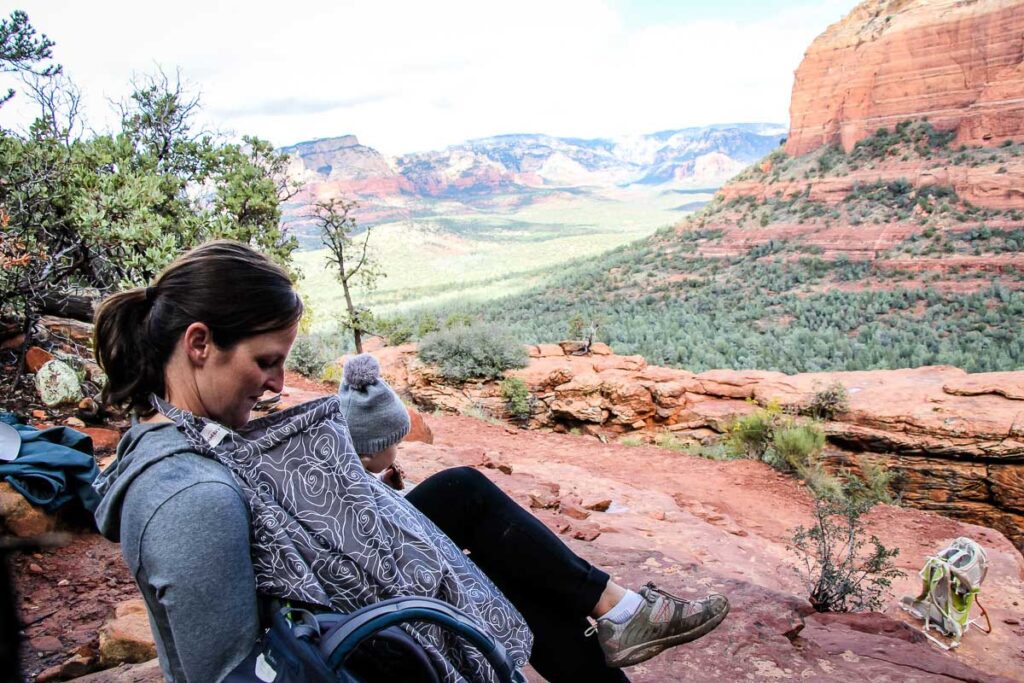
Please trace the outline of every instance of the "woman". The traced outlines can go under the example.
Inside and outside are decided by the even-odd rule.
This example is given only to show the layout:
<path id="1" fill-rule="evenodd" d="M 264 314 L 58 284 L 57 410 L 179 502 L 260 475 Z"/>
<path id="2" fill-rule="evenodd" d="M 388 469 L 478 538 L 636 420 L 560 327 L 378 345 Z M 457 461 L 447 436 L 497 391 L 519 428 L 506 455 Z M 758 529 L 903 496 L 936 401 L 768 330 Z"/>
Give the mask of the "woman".
<path id="1" fill-rule="evenodd" d="M 258 593 L 291 597 L 296 589 L 263 559 L 289 557 L 278 539 L 268 539 L 266 517 L 282 510 L 252 479 L 267 472 L 251 471 L 253 463 L 210 457 L 219 441 L 236 430 L 251 429 L 249 413 L 262 393 L 282 391 L 284 363 L 295 337 L 303 306 L 284 271 L 243 244 L 221 241 L 205 244 L 174 261 L 150 287 L 117 294 L 105 301 L 96 315 L 96 357 L 108 376 L 106 399 L 129 406 L 142 418 L 123 437 L 116 461 L 96 483 L 103 497 L 96 518 L 106 537 L 122 542 L 122 552 L 146 601 L 164 674 L 171 681 L 219 681 L 249 653 L 259 633 Z M 640 662 L 669 646 L 704 635 L 723 619 L 729 606 L 721 595 L 690 603 L 647 588 L 639 595 L 615 585 L 604 573 L 581 560 L 501 492 L 459 469 L 423 481 L 411 501 L 422 513 L 353 474 L 346 453 L 337 454 L 346 478 L 326 501 L 356 500 L 338 511 L 341 516 L 362 504 L 347 487 L 358 488 L 372 505 L 383 506 L 404 522 L 387 528 L 407 536 L 422 555 L 367 578 L 379 591 L 396 584 L 408 594 L 432 594 L 488 616 L 488 605 L 458 600 L 487 600 L 497 614 L 488 624 L 493 634 L 524 656 L 531 651 L 529 631 L 490 581 L 499 582 L 539 636 L 530 661 L 550 680 L 627 680 L 618 667 Z M 542 600 L 498 575 L 483 579 L 473 563 L 464 568 L 422 515 L 453 537 L 490 574 L 524 554 L 553 574 L 582 578 L 577 584 L 547 585 Z M 307 570 L 350 561 L 344 550 L 306 528 L 297 531 L 308 544 L 300 549 Z M 450 515 L 452 494 L 463 495 L 460 505 L 493 513 L 476 527 Z M 444 587 L 433 573 L 412 571 L 424 559 L 443 563 L 444 575 L 457 574 L 453 585 Z M 599 639 L 583 639 L 577 627 L 587 615 L 598 619 Z M 501 527 L 520 529 L 513 542 L 483 543 Z M 351 596 L 332 595 L 330 583 L 320 604 L 341 605 Z M 545 631 L 548 619 L 567 626 Z M 316 409 L 329 412 L 336 398 Z M 345 533 L 362 534 L 354 525 Z"/>

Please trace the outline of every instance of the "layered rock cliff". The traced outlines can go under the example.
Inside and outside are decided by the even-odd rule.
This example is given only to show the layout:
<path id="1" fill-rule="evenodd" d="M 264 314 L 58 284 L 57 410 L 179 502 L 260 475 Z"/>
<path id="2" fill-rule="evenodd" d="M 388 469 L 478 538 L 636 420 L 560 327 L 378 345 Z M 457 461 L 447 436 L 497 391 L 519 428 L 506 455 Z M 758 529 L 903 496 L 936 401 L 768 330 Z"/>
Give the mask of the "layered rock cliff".
<path id="1" fill-rule="evenodd" d="M 891 128 L 902 120 L 927 117 L 937 129 L 957 131 L 957 143 L 995 145 L 1006 139 L 1024 136 L 1024 6 L 1017 0 L 871 0 L 859 4 L 847 17 L 829 28 L 811 44 L 796 74 L 790 110 L 791 128 L 785 150 L 792 155 L 801 155 L 828 144 L 840 143 L 846 151 L 879 128 Z"/>

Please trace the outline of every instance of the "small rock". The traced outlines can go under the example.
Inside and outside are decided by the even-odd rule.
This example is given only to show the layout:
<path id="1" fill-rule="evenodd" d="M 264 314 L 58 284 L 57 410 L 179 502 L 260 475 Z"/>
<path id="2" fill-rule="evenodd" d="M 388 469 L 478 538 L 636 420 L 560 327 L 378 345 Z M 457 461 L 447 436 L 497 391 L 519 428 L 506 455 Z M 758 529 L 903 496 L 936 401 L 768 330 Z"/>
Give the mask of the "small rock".
<path id="1" fill-rule="evenodd" d="M 100 631 L 99 653 L 101 665 L 105 668 L 124 663 L 144 662 L 156 656 L 156 650 L 144 604 L 141 598 L 120 603 L 116 609 L 114 619 L 106 624 Z"/>
<path id="2" fill-rule="evenodd" d="M 35 376 L 36 389 L 45 405 L 52 407 L 68 403 L 76 404 L 83 398 L 80 383 L 74 370 L 65 363 L 59 360 L 53 360 L 42 366 Z"/>
<path id="3" fill-rule="evenodd" d="M 558 499 L 549 491 L 529 492 L 530 507 L 534 509 L 548 509 L 557 507 L 559 503 Z"/>
<path id="4" fill-rule="evenodd" d="M 47 351 L 34 345 L 27 350 L 25 357 L 26 370 L 30 373 L 36 373 L 49 361 L 54 360 L 54 356 Z"/>
<path id="5" fill-rule="evenodd" d="M 569 517 L 580 520 L 588 519 L 591 513 L 587 510 L 581 507 L 578 502 L 566 498 L 562 498 L 559 504 L 559 509 L 561 513 Z"/>
<path id="6" fill-rule="evenodd" d="M 632 429 L 636 430 L 640 430 L 647 426 L 643 420 L 639 420 L 631 424 Z"/>
<path id="7" fill-rule="evenodd" d="M 91 672 L 96 666 L 96 661 L 94 657 L 77 653 L 60 665 L 61 677 L 65 679 L 71 679 L 85 675 Z"/>
<path id="8" fill-rule="evenodd" d="M 35 683 L 51 683 L 55 681 L 59 681 L 63 679 L 61 666 L 57 665 L 58 666 L 52 666 L 39 673 L 34 679 Z"/>
<path id="9" fill-rule="evenodd" d="M 507 475 L 512 475 L 513 469 L 511 465 L 504 463 L 497 465 L 497 469 L 501 472 Z"/>
<path id="10" fill-rule="evenodd" d="M 100 406 L 92 397 L 85 397 L 78 403 L 78 413 L 79 417 L 93 421 L 99 418 L 100 411 Z"/>
<path id="11" fill-rule="evenodd" d="M 10 532 L 20 538 L 29 538 L 53 531 L 56 525 L 55 519 L 29 503 L 24 497 L 6 482 L 0 482 L 0 519 Z"/>
<path id="12" fill-rule="evenodd" d="M 71 582 L 67 579 L 61 579 L 63 580 L 58 581 L 57 586 L 60 587 L 68 586 Z"/>
<path id="13" fill-rule="evenodd" d="M 1016 618 L 1004 618 L 1004 623 L 1008 625 L 1015 626 L 1020 625 L 1020 620 Z"/>
<path id="14" fill-rule="evenodd" d="M 590 502 L 586 502 L 582 505 L 585 509 L 600 512 L 604 512 L 608 510 L 612 503 L 610 499 L 599 500 Z"/>
<path id="15" fill-rule="evenodd" d="M 412 441 L 433 444 L 433 435 L 431 430 L 420 413 L 413 408 L 407 407 L 411 425 L 411 429 L 402 441 Z"/>
<path id="16" fill-rule="evenodd" d="M 663 521 L 666 519 L 666 515 L 665 511 L 661 510 L 652 510 L 647 513 L 648 517 L 655 520 L 659 521 Z"/>
<path id="17" fill-rule="evenodd" d="M 597 525 L 589 523 L 580 525 L 573 531 L 572 537 L 576 539 L 589 542 L 594 540 L 602 533 Z"/>
<path id="18" fill-rule="evenodd" d="M 40 409 L 36 409 L 31 411 L 31 416 L 36 419 L 41 420 L 48 418 L 46 411 Z"/>
<path id="19" fill-rule="evenodd" d="M 115 430 L 105 428 L 93 427 L 84 427 L 81 431 L 91 437 L 94 449 L 97 452 L 114 449 L 117 445 L 121 437 L 120 433 Z"/>
<path id="20" fill-rule="evenodd" d="M 76 417 L 68 417 L 64 422 L 65 425 L 74 429 L 82 429 L 86 426 L 84 422 L 80 419 Z"/>
<path id="21" fill-rule="evenodd" d="M 0 350 L 14 349 L 22 346 L 25 341 L 25 334 L 20 334 L 0 342 Z"/>
<path id="22" fill-rule="evenodd" d="M 33 574 L 42 574 L 43 570 L 41 566 L 35 563 L 30 563 L 28 567 L 28 571 Z"/>
<path id="23" fill-rule="evenodd" d="M 30 646 L 35 650 L 39 652 L 55 652 L 60 651 L 63 647 L 63 645 L 59 639 L 53 636 L 40 636 L 29 641 Z"/>

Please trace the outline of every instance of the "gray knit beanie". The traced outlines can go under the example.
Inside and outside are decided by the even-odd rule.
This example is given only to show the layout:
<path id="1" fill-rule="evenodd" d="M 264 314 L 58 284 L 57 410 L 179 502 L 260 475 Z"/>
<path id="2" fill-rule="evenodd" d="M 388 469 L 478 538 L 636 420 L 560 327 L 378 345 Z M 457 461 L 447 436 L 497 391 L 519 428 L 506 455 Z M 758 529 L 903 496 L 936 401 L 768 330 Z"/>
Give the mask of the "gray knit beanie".
<path id="1" fill-rule="evenodd" d="M 355 451 L 360 455 L 373 454 L 401 441 L 410 430 L 411 426 L 408 412 L 398 396 L 380 376 L 380 364 L 371 354 L 363 353 L 348 360 L 345 364 L 339 394 Z"/>

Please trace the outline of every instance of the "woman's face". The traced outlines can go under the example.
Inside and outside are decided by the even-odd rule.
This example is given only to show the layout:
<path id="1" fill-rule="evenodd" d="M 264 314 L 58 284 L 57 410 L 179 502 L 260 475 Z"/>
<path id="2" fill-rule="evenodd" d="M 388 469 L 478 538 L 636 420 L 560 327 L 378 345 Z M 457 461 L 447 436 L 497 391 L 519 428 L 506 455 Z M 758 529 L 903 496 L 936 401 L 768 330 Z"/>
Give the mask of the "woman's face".
<path id="1" fill-rule="evenodd" d="M 207 416 L 231 428 L 237 428 L 248 422 L 252 408 L 263 393 L 268 392 L 278 393 L 282 391 L 284 383 L 284 363 L 297 334 L 297 324 L 285 329 L 248 337 L 226 351 L 211 343 L 209 359 L 196 374 L 196 384 Z"/>

